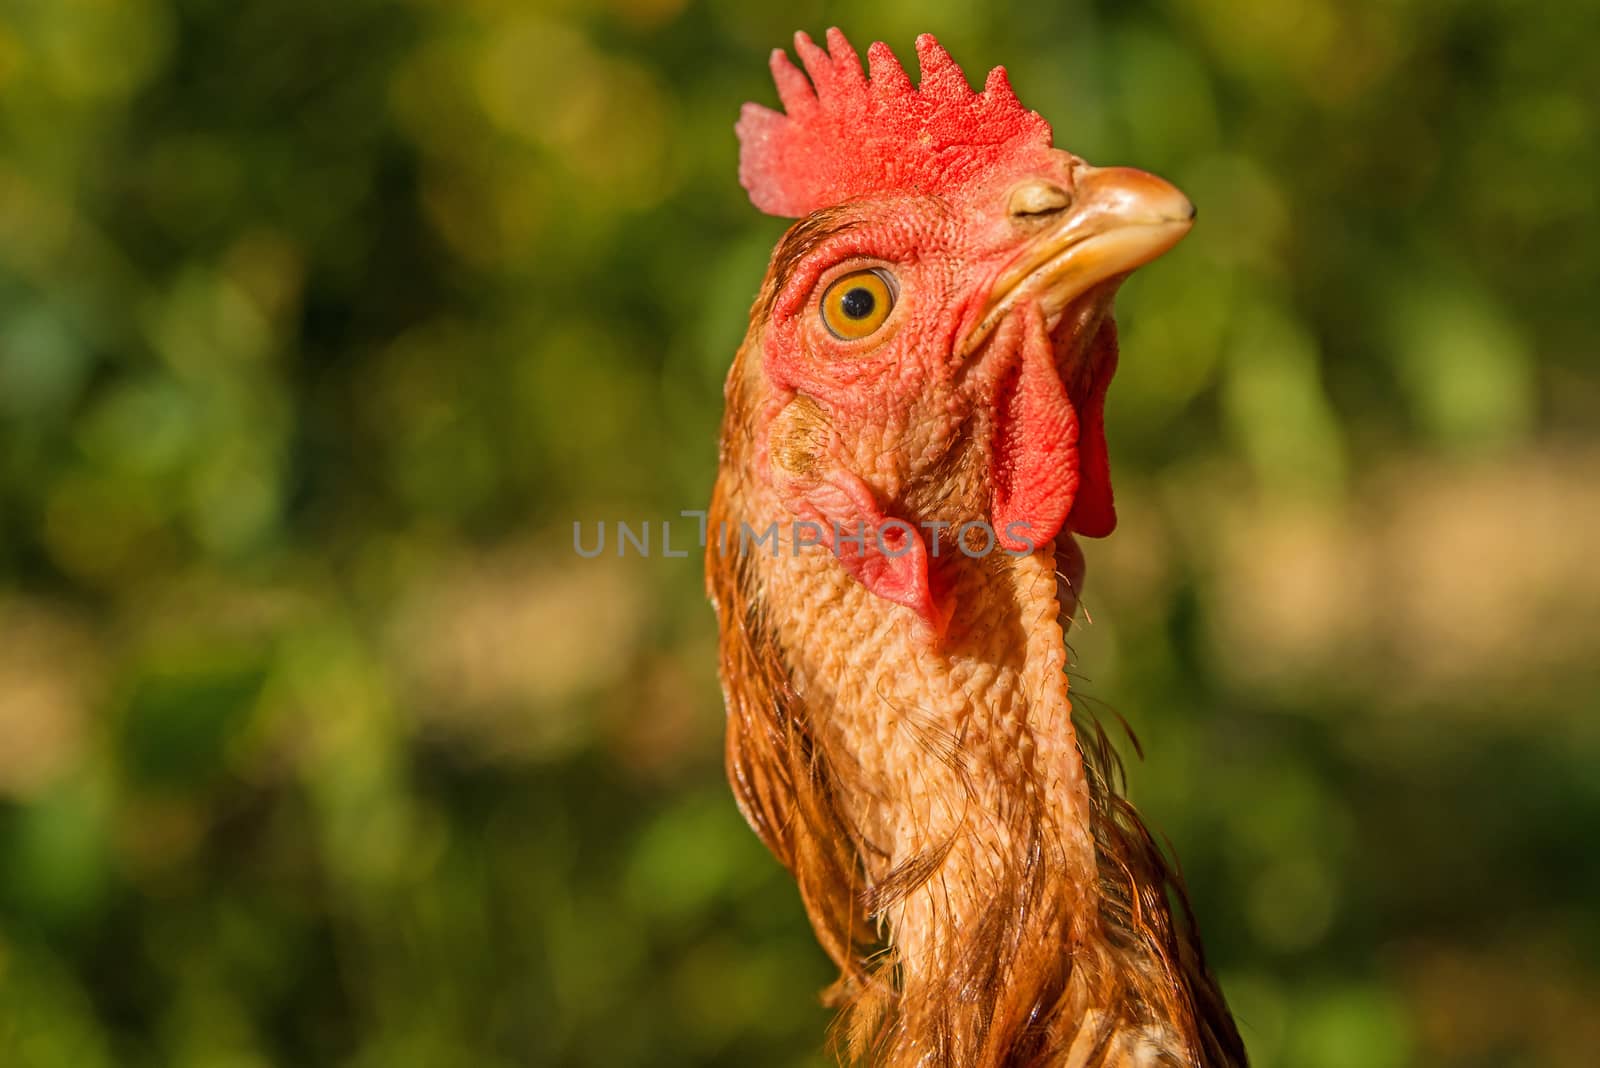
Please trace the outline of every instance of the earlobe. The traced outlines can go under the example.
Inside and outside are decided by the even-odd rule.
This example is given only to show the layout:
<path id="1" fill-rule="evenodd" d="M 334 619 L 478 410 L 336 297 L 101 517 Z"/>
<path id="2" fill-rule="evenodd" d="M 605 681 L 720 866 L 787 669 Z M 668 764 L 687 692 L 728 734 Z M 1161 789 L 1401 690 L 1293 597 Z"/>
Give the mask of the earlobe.
<path id="1" fill-rule="evenodd" d="M 774 483 L 779 485 L 780 479 L 804 480 L 815 476 L 829 447 L 833 431 L 826 413 L 814 399 L 803 393 L 796 393 L 772 418 L 767 431 L 767 452 Z"/>

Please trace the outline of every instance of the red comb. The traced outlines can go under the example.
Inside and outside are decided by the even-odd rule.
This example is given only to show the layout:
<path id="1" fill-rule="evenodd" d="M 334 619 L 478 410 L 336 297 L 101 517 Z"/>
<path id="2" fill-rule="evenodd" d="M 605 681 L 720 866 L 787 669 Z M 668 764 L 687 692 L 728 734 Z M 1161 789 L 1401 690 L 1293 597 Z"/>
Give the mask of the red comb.
<path id="1" fill-rule="evenodd" d="M 785 114 L 750 102 L 744 105 L 736 129 L 741 142 L 740 179 L 758 210 L 792 218 L 854 199 L 887 192 L 947 192 L 1011 160 L 1022 161 L 1051 146 L 1051 130 L 1044 118 L 1020 105 L 1002 66 L 991 70 L 982 93 L 973 92 L 959 66 L 929 33 L 915 42 L 921 69 L 921 85 L 915 88 L 890 49 L 880 41 L 869 47 L 870 78 L 863 74 L 858 55 L 840 30 L 827 31 L 825 51 L 803 33 L 796 34 L 796 50 L 806 70 L 803 75 L 783 50 L 774 50 L 770 64 Z"/>

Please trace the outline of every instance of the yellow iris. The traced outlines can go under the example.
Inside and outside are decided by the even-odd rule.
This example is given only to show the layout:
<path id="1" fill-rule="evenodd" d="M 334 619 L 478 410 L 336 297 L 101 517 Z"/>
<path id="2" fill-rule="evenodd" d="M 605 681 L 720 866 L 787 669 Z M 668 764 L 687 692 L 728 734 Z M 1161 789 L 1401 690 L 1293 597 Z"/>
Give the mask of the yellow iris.
<path id="1" fill-rule="evenodd" d="M 893 308 L 894 296 L 887 274 L 878 270 L 864 270 L 841 277 L 830 285 L 822 297 L 821 310 L 823 321 L 830 333 L 843 340 L 855 340 L 868 336 L 882 326 Z"/>

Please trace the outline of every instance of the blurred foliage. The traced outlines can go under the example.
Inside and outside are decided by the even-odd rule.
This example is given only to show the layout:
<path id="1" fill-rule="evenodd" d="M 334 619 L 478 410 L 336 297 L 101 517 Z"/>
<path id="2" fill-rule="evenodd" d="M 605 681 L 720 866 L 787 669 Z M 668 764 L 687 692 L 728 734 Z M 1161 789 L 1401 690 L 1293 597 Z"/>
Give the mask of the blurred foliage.
<path id="1" fill-rule="evenodd" d="M 1075 636 L 1085 694 L 1113 702 L 1146 743 L 1133 792 L 1183 858 L 1214 957 L 1260 1066 L 1589 1065 L 1600 1042 L 1600 611 L 1592 532 L 1600 528 L 1597 201 L 1600 12 L 1509 3 L 1302 0 L 748 5 L 727 0 L 549 0 L 0 0 L 0 1064 L 10 1066 L 820 1065 L 825 968 L 788 881 L 741 823 L 721 778 L 712 627 L 693 560 L 573 555 L 571 521 L 667 520 L 707 498 L 723 374 L 781 222 L 756 215 L 738 190 L 732 120 L 744 99 L 772 100 L 765 54 L 798 27 L 889 40 L 908 62 L 915 33 L 933 29 L 975 79 L 997 62 L 1074 152 L 1171 176 L 1202 206 L 1194 236 L 1130 284 L 1121 303 L 1126 356 L 1110 406 L 1122 528 L 1090 549 L 1092 623 Z"/>

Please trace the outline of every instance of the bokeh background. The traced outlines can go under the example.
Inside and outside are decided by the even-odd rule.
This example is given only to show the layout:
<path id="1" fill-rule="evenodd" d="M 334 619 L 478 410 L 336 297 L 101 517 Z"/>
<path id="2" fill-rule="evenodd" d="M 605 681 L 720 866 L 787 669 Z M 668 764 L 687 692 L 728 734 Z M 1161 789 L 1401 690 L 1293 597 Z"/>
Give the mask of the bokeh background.
<path id="1" fill-rule="evenodd" d="M 914 35 L 935 30 L 976 82 L 996 62 L 1079 155 L 1166 174 L 1201 205 L 1194 235 L 1128 285 L 1121 303 L 1126 355 L 1108 408 L 1122 528 L 1090 547 L 1089 624 L 1076 635 L 1083 691 L 1123 715 L 1145 743 L 1132 793 L 1184 860 L 1208 945 L 1260 1066 L 1590 1066 L 1600 1041 L 1600 442 L 1600 234 L 1596 234 L 1600 13 L 1489 2 L 1282 0 L 1053 3 L 614 0 L 0 0 L 0 1063 L 9 1068 L 822 1065 L 824 964 L 787 879 L 742 824 L 721 778 L 712 621 L 694 559 L 576 556 L 572 523 L 667 520 L 707 499 L 722 378 L 781 222 L 755 214 L 738 189 L 732 123 L 742 100 L 773 101 L 765 55 L 797 28 L 888 40 L 911 66 Z"/>

